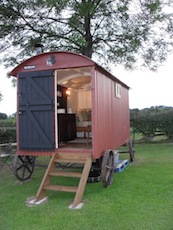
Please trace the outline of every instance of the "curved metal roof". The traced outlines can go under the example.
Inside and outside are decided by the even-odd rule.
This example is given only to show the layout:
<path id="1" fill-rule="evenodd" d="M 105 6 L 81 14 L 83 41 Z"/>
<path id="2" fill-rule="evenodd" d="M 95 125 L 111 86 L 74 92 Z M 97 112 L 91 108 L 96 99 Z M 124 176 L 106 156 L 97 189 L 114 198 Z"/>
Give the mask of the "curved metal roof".
<path id="1" fill-rule="evenodd" d="M 70 68 L 87 67 L 91 67 L 93 66 L 108 77 L 115 81 L 115 80 L 122 84 L 127 88 L 129 89 L 129 87 L 109 72 L 92 60 L 87 57 L 83 55 L 65 51 L 53 51 L 51 52 L 42 53 L 40 54 L 32 57 L 24 61 L 12 70 L 9 74 L 9 75 L 17 77 L 18 73 L 23 72 L 27 72 L 45 70 L 51 70 L 66 69 Z"/>
<path id="2" fill-rule="evenodd" d="M 80 67 L 93 66 L 96 64 L 92 60 L 82 55 L 70 52 L 55 51 L 53 52 L 42 53 L 40 54 L 32 57 L 24 61 L 16 67 L 10 72 L 10 75 L 17 77 L 17 74 L 20 72 L 36 71 L 43 70 L 51 70 L 67 68 Z"/>

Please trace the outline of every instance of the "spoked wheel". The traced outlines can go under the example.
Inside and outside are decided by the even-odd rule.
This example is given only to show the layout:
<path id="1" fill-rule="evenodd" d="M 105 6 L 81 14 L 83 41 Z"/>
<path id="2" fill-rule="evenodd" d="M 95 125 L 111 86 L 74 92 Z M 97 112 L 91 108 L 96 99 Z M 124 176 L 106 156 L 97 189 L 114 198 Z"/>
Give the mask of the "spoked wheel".
<path id="1" fill-rule="evenodd" d="M 13 163 L 13 170 L 15 175 L 19 180 L 24 181 L 30 178 L 34 170 L 34 166 L 36 157 L 30 156 L 25 156 L 15 155 Z"/>
<path id="2" fill-rule="evenodd" d="M 133 162 L 135 158 L 135 152 L 132 141 L 129 141 L 128 143 L 129 153 L 130 157 L 130 161 Z"/>
<path id="3" fill-rule="evenodd" d="M 110 186 L 113 182 L 114 172 L 114 154 L 112 150 L 106 150 L 103 156 L 101 168 L 101 175 L 103 186 L 106 187 Z"/>

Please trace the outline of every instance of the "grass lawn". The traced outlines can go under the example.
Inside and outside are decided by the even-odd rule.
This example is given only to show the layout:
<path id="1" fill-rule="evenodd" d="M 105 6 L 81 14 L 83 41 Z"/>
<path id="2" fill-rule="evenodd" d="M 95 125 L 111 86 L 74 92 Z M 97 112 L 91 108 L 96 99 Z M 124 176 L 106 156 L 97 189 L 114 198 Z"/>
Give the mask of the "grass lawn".
<path id="1" fill-rule="evenodd" d="M 69 210 L 68 206 L 74 198 L 74 193 L 69 193 L 53 192 L 49 191 L 46 193 L 49 198 L 48 202 L 34 207 L 27 207 L 25 202 L 27 198 L 36 195 L 37 190 L 44 174 L 45 168 L 41 167 L 35 169 L 33 179 L 24 183 L 19 183 L 10 170 L 4 167 L 0 173 L 0 229 L 5 230 L 58 230 L 106 230 L 110 229 L 125 230 L 173 230 L 173 143 L 151 144 L 140 144 L 136 145 L 136 160 L 120 173 L 115 173 L 114 181 L 113 185 L 108 188 L 103 188 L 101 182 L 87 184 L 83 198 L 85 204 L 81 210 Z M 121 154 L 120 158 L 126 158 L 129 156 Z"/>

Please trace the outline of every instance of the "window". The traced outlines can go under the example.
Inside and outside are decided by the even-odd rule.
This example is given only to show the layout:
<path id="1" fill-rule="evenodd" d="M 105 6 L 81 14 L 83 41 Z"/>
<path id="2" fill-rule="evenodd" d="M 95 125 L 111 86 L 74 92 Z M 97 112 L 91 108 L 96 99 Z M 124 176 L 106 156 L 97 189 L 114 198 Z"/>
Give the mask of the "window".
<path id="1" fill-rule="evenodd" d="M 121 98 L 121 85 L 117 83 L 115 83 L 115 95 L 117 98 Z"/>

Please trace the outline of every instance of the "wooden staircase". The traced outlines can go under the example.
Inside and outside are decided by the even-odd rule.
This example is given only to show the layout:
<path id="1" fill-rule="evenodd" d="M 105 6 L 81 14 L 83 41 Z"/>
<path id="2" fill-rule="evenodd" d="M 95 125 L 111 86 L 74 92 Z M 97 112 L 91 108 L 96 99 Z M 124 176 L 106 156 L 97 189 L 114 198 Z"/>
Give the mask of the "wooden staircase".
<path id="1" fill-rule="evenodd" d="M 91 166 L 92 162 L 92 159 L 91 154 L 85 153 L 81 153 L 57 152 L 59 153 L 54 153 L 54 154 L 51 159 L 47 169 L 44 176 L 37 193 L 36 197 L 35 202 L 37 202 L 41 200 L 45 197 L 45 191 L 48 190 L 59 191 L 68 192 L 72 192 L 76 193 L 73 203 L 71 207 L 74 208 L 81 202 L 82 198 L 84 192 Z M 80 180 L 78 186 L 73 186 L 55 185 L 51 185 L 50 182 L 51 177 L 71 177 L 80 178 Z M 61 171 L 57 171 L 56 164 L 58 163 L 75 163 L 84 165 L 83 170 L 82 172 Z"/>

